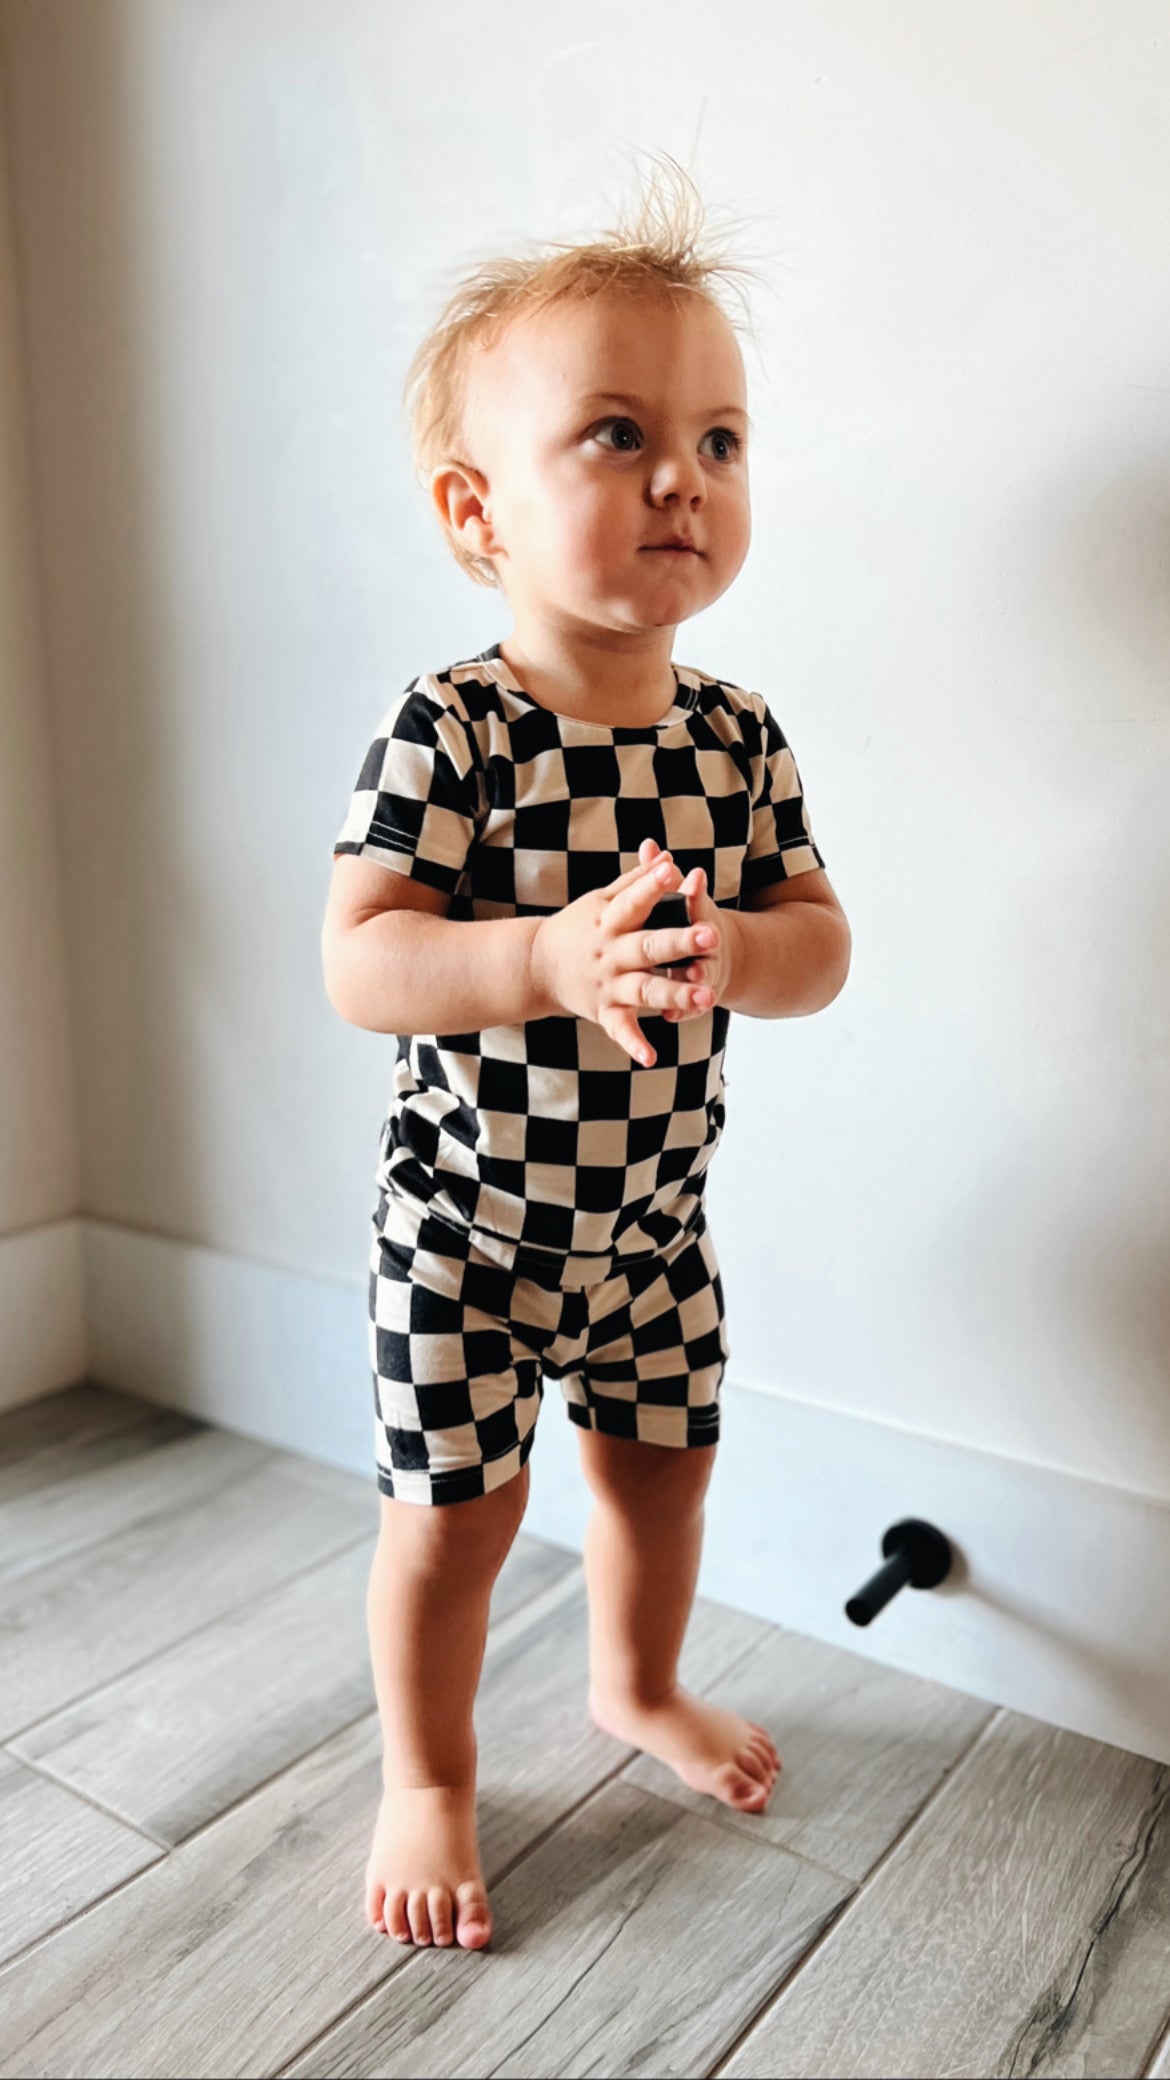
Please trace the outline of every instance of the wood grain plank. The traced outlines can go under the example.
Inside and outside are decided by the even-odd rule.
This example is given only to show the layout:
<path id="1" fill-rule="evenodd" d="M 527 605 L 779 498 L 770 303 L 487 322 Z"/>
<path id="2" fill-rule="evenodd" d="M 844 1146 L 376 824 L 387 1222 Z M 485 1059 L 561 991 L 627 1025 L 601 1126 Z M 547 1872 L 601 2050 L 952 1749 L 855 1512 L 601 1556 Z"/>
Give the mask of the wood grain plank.
<path id="1" fill-rule="evenodd" d="M 83 1559 L 68 1554 L 0 1583 L 0 1653 L 5 1675 L 0 1697 L 0 1739 L 12 1739 L 40 1720 L 273 1586 L 369 1535 L 376 1520 L 376 1496 L 281 1454 L 270 1454 L 259 1468 L 179 1507 L 146 1516 L 85 1551 Z"/>
<path id="2" fill-rule="evenodd" d="M 161 1848 L 4 1753 L 0 1753 L 0 1927 L 0 1961 L 41 1937 L 165 1853 Z"/>
<path id="3" fill-rule="evenodd" d="M 958 2076 L 1093 2075 L 1095 2080 L 1139 2075 L 1161 2032 L 1168 2003 L 1166 1958 L 1170 1921 L 1170 1767 L 1009 1712 L 997 1720 L 819 1949 L 720 2071 L 724 2077 L 811 2076 Z"/>
<path id="4" fill-rule="evenodd" d="M 519 1633 L 498 1642 L 486 1656 L 475 1710 L 480 1759 L 480 1845 L 485 1867 L 500 1868 L 610 1774 L 628 1764 L 639 1751 L 597 1728 L 588 1716 L 588 1604 L 584 1580 L 566 1580 L 566 1600 Z M 726 1671 L 768 1634 L 765 1622 L 704 1599 L 696 1599 L 680 1659 L 680 1678 L 688 1687 L 703 1692 L 724 1680 Z"/>
<path id="5" fill-rule="evenodd" d="M 121 1391 L 88 1380 L 0 1411 L 0 1476 L 33 1455 L 66 1449 L 80 1462 L 89 1443 L 124 1427 L 138 1425 L 157 1412 L 157 1405 Z"/>
<path id="6" fill-rule="evenodd" d="M 392 1971 L 403 1955 L 362 1920 L 362 1873 L 381 1784 L 380 1740 L 376 1717 L 362 1719 L 110 1897 L 0 1970 L 0 2074 L 18 2079 L 74 2075 L 199 2080 L 210 2074 L 259 2075 L 271 2073 L 352 2000 Z"/>
<path id="7" fill-rule="evenodd" d="M 0 2075 L 168 2076 L 271 2074 L 300 2054 L 352 2005 L 415 1956 L 369 1927 L 364 1915 L 364 1871 L 381 1792 L 381 1732 L 374 1713 L 328 1741 L 99 1905 L 0 1971 Z M 587 1612 L 582 1584 L 570 1574 L 547 1594 L 539 1621 L 508 1620 L 489 1634 L 476 1710 L 481 1854 L 488 1885 L 535 1840 L 601 1784 L 634 1752 L 591 1725 L 586 1714 Z M 698 1690 L 712 1683 L 768 1627 L 707 1602 L 696 1605 L 681 1659 L 684 1680 Z"/>
<path id="8" fill-rule="evenodd" d="M 0 1580 L 6 1580 L 97 1543 L 135 1523 L 179 1509 L 270 1462 L 274 1456 L 270 1447 L 204 1425 L 192 1430 L 185 1420 L 164 1414 L 148 1422 L 120 1430 L 90 1444 L 80 1466 L 72 1466 L 55 1482 L 38 1481 L 23 1493 L 5 1497 L 0 1515 Z"/>
<path id="9" fill-rule="evenodd" d="M 1149 2080 L 1166 2080 L 1166 2076 L 1170 2074 L 1170 2032 L 1161 2041 L 1157 2054 L 1148 2067 Z M 1170 2012 L 1169 2010 L 1163 2027 L 1170 2023 Z"/>
<path id="10" fill-rule="evenodd" d="M 797 1634 L 777 1629 L 731 1671 L 719 1694 L 719 1702 L 768 1727 L 784 1763 L 766 1812 L 756 1816 L 721 1807 L 718 1821 L 755 1840 L 762 1837 L 857 1882 L 865 1876 L 996 1712 L 991 1704 Z M 625 1773 L 629 1780 L 698 1812 L 707 1812 L 709 1801 L 689 1789 L 657 1759 L 640 1754 Z"/>
<path id="11" fill-rule="evenodd" d="M 845 1901 L 853 1886 L 762 1841 L 753 1844 L 622 1780 L 603 1789 L 517 1867 L 495 1891 L 493 1945 L 486 1954 L 418 1951 L 406 1972 L 376 1993 L 287 2071 L 297 2076 L 480 2076 L 690 2076 L 708 2071 Z"/>
<path id="12" fill-rule="evenodd" d="M 368 1647 L 366 1595 L 375 1542 L 368 1539 L 194 1632 L 199 1622 L 199 1583 L 191 1585 L 190 1636 L 11 1741 L 12 1751 L 169 1844 L 178 1842 L 376 1705 Z M 521 1537 L 516 1540 L 492 1589 L 490 1624 L 498 1625 L 555 1582 L 580 1569 L 574 1554 Z"/>
<path id="13" fill-rule="evenodd" d="M 7 1464 L 0 1455 L 0 1508 L 6 1508 L 40 1491 L 50 1490 L 74 1479 L 79 1481 L 162 1445 L 206 1431 L 208 1426 L 197 1419 L 173 1411 L 157 1409 L 146 1411 L 140 1420 L 126 1422 L 87 1439 L 82 1446 L 69 1439 L 18 1456 Z"/>

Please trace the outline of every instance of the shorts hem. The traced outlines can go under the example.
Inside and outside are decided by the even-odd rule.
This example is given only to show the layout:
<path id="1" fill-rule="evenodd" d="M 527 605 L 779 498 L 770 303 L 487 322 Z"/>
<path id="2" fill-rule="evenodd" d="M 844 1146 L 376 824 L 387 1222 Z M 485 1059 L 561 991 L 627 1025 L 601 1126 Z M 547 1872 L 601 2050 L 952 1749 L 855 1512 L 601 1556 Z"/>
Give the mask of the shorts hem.
<path id="1" fill-rule="evenodd" d="M 721 1429 L 718 1406 L 710 1413 L 704 1408 L 689 1411 L 685 1435 L 652 1439 L 640 1437 L 636 1425 L 637 1406 L 645 1413 L 651 1405 L 599 1399 L 591 1404 L 565 1402 L 570 1420 L 583 1429 L 593 1430 L 605 1435 L 624 1437 L 634 1442 L 653 1442 L 680 1449 L 714 1446 L 719 1442 Z"/>
<path id="2" fill-rule="evenodd" d="M 408 1501 L 424 1506 L 436 1506 L 480 1497 L 508 1484 L 522 1472 L 535 1442 L 535 1422 L 525 1436 L 501 1452 L 461 1467 L 433 1470 L 424 1468 L 406 1469 L 387 1468 L 380 1460 L 376 1464 L 376 1481 L 379 1492 L 395 1500 Z M 509 1460 L 515 1459 L 514 1469 L 503 1480 L 493 1481 L 485 1477 L 485 1470 Z"/>

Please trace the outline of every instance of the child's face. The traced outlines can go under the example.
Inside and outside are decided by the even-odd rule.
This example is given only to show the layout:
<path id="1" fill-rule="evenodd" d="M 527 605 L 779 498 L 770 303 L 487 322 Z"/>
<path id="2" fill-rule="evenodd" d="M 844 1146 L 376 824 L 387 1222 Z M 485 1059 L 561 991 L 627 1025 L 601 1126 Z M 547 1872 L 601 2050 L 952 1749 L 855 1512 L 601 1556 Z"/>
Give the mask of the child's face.
<path id="1" fill-rule="evenodd" d="M 446 510 L 469 547 L 490 557 L 516 617 L 568 618 L 627 632 L 676 626 L 721 596 L 745 561 L 750 539 L 745 372 L 735 332 L 722 312 L 697 296 L 673 302 L 660 292 L 633 295 L 600 294 L 586 303 L 562 304 L 511 327 L 493 351 L 474 364 L 467 413 L 475 470 L 462 473 L 462 493 Z M 692 538 L 699 553 L 671 553 L 652 546 L 675 533 Z"/>

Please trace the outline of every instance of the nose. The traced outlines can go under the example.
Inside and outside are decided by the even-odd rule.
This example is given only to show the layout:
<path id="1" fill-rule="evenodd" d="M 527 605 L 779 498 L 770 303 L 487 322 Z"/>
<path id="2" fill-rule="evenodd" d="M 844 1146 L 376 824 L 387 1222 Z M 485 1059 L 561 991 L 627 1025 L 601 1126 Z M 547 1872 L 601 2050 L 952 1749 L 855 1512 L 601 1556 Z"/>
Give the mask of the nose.
<path id="1" fill-rule="evenodd" d="M 652 473 L 652 494 L 657 502 L 665 503 L 685 501 L 693 507 L 705 498 L 705 485 L 702 471 L 697 458 L 684 452 L 662 455 Z"/>

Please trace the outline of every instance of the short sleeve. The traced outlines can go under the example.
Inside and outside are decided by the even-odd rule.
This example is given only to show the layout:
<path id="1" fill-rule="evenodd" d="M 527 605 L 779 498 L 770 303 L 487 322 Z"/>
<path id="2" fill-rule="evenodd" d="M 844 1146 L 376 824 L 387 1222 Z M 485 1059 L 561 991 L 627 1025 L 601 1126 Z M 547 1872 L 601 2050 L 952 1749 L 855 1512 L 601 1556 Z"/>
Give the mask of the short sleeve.
<path id="1" fill-rule="evenodd" d="M 824 860 L 814 840 L 800 773 L 790 746 L 762 695 L 758 697 L 758 709 L 753 705 L 759 732 L 753 766 L 754 789 L 750 840 L 741 871 L 741 894 L 751 894 L 770 884 L 824 866 Z"/>
<path id="2" fill-rule="evenodd" d="M 415 681 L 392 704 L 366 754 L 333 853 L 372 859 L 452 896 L 456 891 L 477 832 L 480 809 L 479 776 L 469 724 Z"/>

